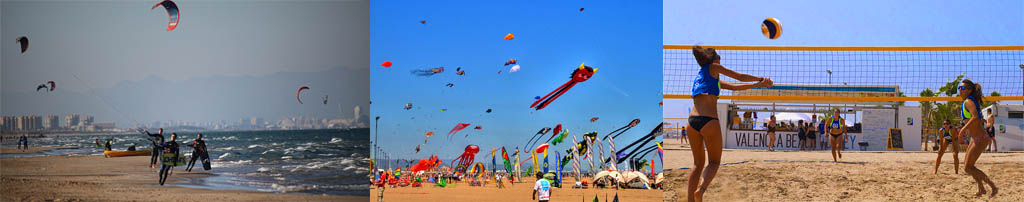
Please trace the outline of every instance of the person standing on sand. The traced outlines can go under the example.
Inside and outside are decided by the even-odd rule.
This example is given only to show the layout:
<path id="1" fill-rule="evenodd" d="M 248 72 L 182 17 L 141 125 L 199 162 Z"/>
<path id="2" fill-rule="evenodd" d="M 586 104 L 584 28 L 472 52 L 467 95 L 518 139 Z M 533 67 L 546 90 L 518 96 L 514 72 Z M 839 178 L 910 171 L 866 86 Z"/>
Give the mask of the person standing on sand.
<path id="1" fill-rule="evenodd" d="M 689 176 L 687 197 L 689 201 L 702 201 L 703 196 L 716 174 L 720 166 L 722 151 L 722 133 L 717 113 L 717 106 L 718 98 L 721 89 L 733 90 L 735 91 L 751 89 L 757 87 L 771 87 L 773 83 L 770 78 L 753 76 L 736 72 L 727 68 L 720 64 L 721 58 L 713 48 L 704 48 L 700 46 L 693 46 L 693 54 L 700 68 L 694 81 L 692 91 L 693 109 L 690 113 L 688 119 L 687 133 L 690 141 L 694 164 L 693 169 Z M 733 83 L 719 80 L 721 75 L 733 78 L 742 82 L 758 82 L 756 83 Z M 703 174 L 703 182 L 700 180 Z"/>
<path id="2" fill-rule="evenodd" d="M 796 127 L 798 132 L 798 136 L 799 140 L 800 150 L 803 151 L 807 142 L 807 130 L 803 121 L 804 120 L 798 120 L 798 123 Z"/>
<path id="3" fill-rule="evenodd" d="M 22 141 L 20 142 L 24 145 L 22 147 L 22 151 L 24 151 L 28 149 L 28 137 L 25 135 L 22 136 Z"/>
<path id="4" fill-rule="evenodd" d="M 845 125 L 845 121 L 840 116 L 840 110 L 837 108 L 833 110 L 833 116 L 826 120 L 828 135 L 829 133 L 830 146 L 834 162 L 838 162 L 838 159 L 842 157 L 841 152 L 844 145 L 844 140 L 845 140 L 843 135 L 847 134 L 847 130 Z M 837 153 L 838 158 L 836 157 Z"/>
<path id="5" fill-rule="evenodd" d="M 807 129 L 806 130 L 807 141 L 806 142 L 807 146 L 807 150 L 811 150 L 811 151 L 815 150 L 816 146 L 816 136 L 813 125 L 813 124 L 809 122 L 803 127 Z"/>
<path id="6" fill-rule="evenodd" d="M 531 195 L 532 199 L 530 200 L 537 200 L 540 202 L 549 202 L 552 189 L 551 191 L 551 182 L 544 178 L 540 178 L 535 182 L 535 186 L 533 188 L 533 192 Z"/>
<path id="7" fill-rule="evenodd" d="M 185 171 L 190 172 L 194 166 L 196 160 L 203 156 L 207 151 L 206 149 L 206 145 L 204 140 L 202 140 L 203 135 L 200 132 L 197 136 L 197 138 L 193 141 L 191 145 L 186 145 L 193 148 L 193 151 L 192 156 L 188 164 L 187 165 Z M 205 164 L 205 162 L 201 163 Z"/>
<path id="8" fill-rule="evenodd" d="M 995 115 L 992 110 L 992 108 L 988 108 L 990 109 L 987 109 L 988 114 L 985 118 L 986 125 L 985 129 L 992 141 L 992 146 L 989 150 L 993 151 L 997 151 L 997 146 L 998 146 L 997 142 L 995 138 L 995 126 L 994 128 Z"/>
<path id="9" fill-rule="evenodd" d="M 945 151 L 949 145 L 953 145 L 952 148 L 954 164 L 954 168 L 955 174 L 959 174 L 959 160 L 958 156 L 959 150 L 960 145 L 957 136 L 952 135 L 953 131 L 959 131 L 951 127 L 950 120 L 945 120 L 942 127 L 939 129 L 939 133 L 943 135 L 940 142 L 940 148 L 938 151 L 938 158 L 937 156 L 934 172 L 934 174 L 937 174 L 937 171 L 941 162 L 942 157 Z"/>
<path id="10" fill-rule="evenodd" d="M 986 193 L 984 186 L 985 182 L 989 185 L 992 191 L 991 196 L 995 196 L 999 190 L 988 176 L 974 165 L 992 139 L 984 130 L 984 125 L 981 114 L 981 107 L 983 99 L 981 85 L 973 82 L 968 79 L 964 79 L 958 87 L 959 96 L 964 99 L 961 108 L 961 118 L 967 121 L 957 135 L 963 138 L 970 134 L 970 142 L 967 151 L 965 165 L 965 171 L 973 177 L 978 186 L 978 191 L 975 196 L 980 196 Z"/>
<path id="11" fill-rule="evenodd" d="M 775 115 L 771 115 L 770 119 L 767 126 L 767 134 L 769 137 L 769 146 L 768 150 L 770 151 L 774 151 L 774 145 L 775 147 L 777 124 Z"/>
<path id="12" fill-rule="evenodd" d="M 152 147 L 153 145 L 151 156 L 150 169 L 154 168 L 160 155 L 160 150 L 161 150 L 160 146 L 164 141 L 164 137 L 162 136 L 163 130 L 162 128 L 159 128 L 158 133 L 154 134 L 149 133 L 148 130 L 144 131 L 145 134 L 151 137 Z"/>
<path id="13" fill-rule="evenodd" d="M 162 167 L 159 174 L 159 185 L 163 186 L 168 176 L 172 174 L 174 165 L 178 162 L 178 157 L 180 156 L 179 149 L 179 145 L 175 142 L 177 135 L 174 133 L 172 133 L 170 141 L 167 142 L 162 145 L 161 146 L 164 154 L 173 154 L 173 158 L 164 157 L 162 160 Z"/>

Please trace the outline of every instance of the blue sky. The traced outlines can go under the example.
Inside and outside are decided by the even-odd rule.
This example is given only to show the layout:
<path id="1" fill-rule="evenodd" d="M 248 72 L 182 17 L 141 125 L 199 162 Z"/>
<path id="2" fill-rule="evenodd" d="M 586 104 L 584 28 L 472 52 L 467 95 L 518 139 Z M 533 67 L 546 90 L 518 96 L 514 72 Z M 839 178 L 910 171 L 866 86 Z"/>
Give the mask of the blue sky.
<path id="1" fill-rule="evenodd" d="M 397 158 L 424 158 L 432 154 L 437 155 L 447 163 L 463 152 L 465 145 L 476 144 L 482 148 L 476 159 L 485 159 L 491 148 L 504 146 L 511 152 L 517 146 L 521 147 L 542 127 L 552 127 L 560 123 L 579 139 L 584 132 L 598 131 L 601 136 L 639 117 L 642 123 L 618 139 L 617 144 L 625 144 L 646 134 L 660 122 L 661 80 L 661 23 L 660 2 L 533 1 L 527 2 L 492 1 L 427 2 L 419 1 L 372 1 L 371 6 L 371 117 L 380 116 L 380 147 Z M 543 96 L 569 80 L 570 73 L 582 62 L 599 69 L 593 78 L 574 87 L 543 110 L 537 111 L 530 108 L 535 96 Z M 445 134 L 459 122 L 482 126 L 484 130 L 464 129 L 449 141 Z M 413 76 L 410 70 L 445 66 L 445 73 L 427 77 Z M 522 70 L 511 74 L 503 62 L 516 58 Z M 437 132 L 417 155 L 413 148 L 422 143 L 427 131 Z M 388 69 L 378 65 L 385 61 L 392 61 L 394 65 Z M 456 66 L 466 71 L 464 76 L 455 75 Z M 570 144 L 560 145 L 552 148 L 564 152 Z M 509 32 L 517 37 L 510 41 L 502 39 Z M 413 110 L 404 110 L 403 105 L 413 103 Z M 601 117 L 597 122 L 589 123 L 590 117 Z M 445 87 L 446 83 L 453 83 L 454 87 Z"/>
<path id="2" fill-rule="evenodd" d="M 208 1 L 176 0 L 180 13 L 180 22 L 175 30 L 167 32 L 168 14 L 163 8 L 150 9 L 157 1 L 120 1 L 0 1 L 0 31 L 1 37 L 3 115 L 89 114 L 95 116 L 97 122 L 115 121 L 119 127 L 129 127 L 131 123 L 170 120 L 212 121 L 259 117 L 274 121 L 284 116 L 299 116 L 329 118 L 351 118 L 355 106 L 368 107 L 368 38 L 369 18 L 368 1 L 244 1 L 224 0 Z M 330 105 L 299 105 L 294 98 L 295 91 L 304 84 L 313 88 L 307 100 L 320 100 L 321 94 L 330 94 Z M 57 81 L 58 90 L 50 93 L 35 92 L 34 86 L 49 80 Z M 29 36 L 31 47 L 22 55 L 14 39 L 19 36 Z M 100 95 L 114 104 L 107 105 L 101 100 Z M 109 105 L 118 105 L 120 114 Z M 211 84 L 207 86 L 194 86 L 198 83 Z"/>
<path id="3" fill-rule="evenodd" d="M 868 0 L 859 1 L 664 1 L 664 32 L 663 39 L 665 44 L 753 45 L 758 46 L 995 46 L 1024 46 L 1024 2 L 1012 0 L 1002 1 L 884 1 Z M 783 27 L 781 38 L 774 40 L 766 39 L 759 30 L 761 21 L 767 17 L 774 17 L 780 20 Z M 693 101 L 687 100 L 667 100 L 664 111 L 665 117 L 685 117 Z M 1021 80 L 1020 70 L 1012 70 L 1017 75 L 1007 79 Z M 987 75 L 972 75 L 976 80 L 983 79 Z M 775 80 L 776 83 L 798 83 L 795 81 L 785 81 Z"/>

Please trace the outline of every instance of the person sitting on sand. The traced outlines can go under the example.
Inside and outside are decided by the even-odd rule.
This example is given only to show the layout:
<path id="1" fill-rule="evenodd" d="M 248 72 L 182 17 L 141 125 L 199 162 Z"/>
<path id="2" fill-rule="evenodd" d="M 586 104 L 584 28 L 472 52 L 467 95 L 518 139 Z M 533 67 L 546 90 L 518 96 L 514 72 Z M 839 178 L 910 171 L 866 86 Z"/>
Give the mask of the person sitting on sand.
<path id="1" fill-rule="evenodd" d="M 172 174 L 174 165 L 178 162 L 178 157 L 180 156 L 178 143 L 176 143 L 176 139 L 177 135 L 174 133 L 172 133 L 170 141 L 168 141 L 161 145 L 164 154 L 173 154 L 173 159 L 166 156 L 162 159 L 162 167 L 159 173 L 159 184 L 163 186 L 168 176 Z"/>
<path id="2" fill-rule="evenodd" d="M 196 160 L 200 158 L 206 151 L 207 153 L 205 141 L 201 139 L 204 136 L 200 133 L 199 133 L 194 141 L 190 145 L 186 145 L 193 148 L 193 152 L 190 160 L 187 165 L 185 171 L 190 172 L 194 166 Z"/>
<path id="3" fill-rule="evenodd" d="M 144 131 L 145 134 L 153 138 L 151 140 L 153 148 L 152 150 L 151 157 L 150 167 L 152 170 L 156 164 L 161 150 L 160 146 L 164 141 L 164 137 L 162 136 L 163 130 L 162 128 L 159 128 L 158 133 L 154 134 L 149 133 L 148 130 Z"/>
<path id="4" fill-rule="evenodd" d="M 717 104 L 721 89 L 734 90 L 734 91 L 745 90 L 757 87 L 771 87 L 773 83 L 770 78 L 739 73 L 722 66 L 720 62 L 721 58 L 713 48 L 706 49 L 700 46 L 693 46 L 693 54 L 700 67 L 694 82 L 692 90 L 693 110 L 689 113 L 687 132 L 691 147 L 694 164 L 693 169 L 689 176 L 687 197 L 689 201 L 702 201 L 704 193 L 710 185 L 720 166 L 722 151 L 722 133 L 718 116 Z M 758 82 L 756 83 L 733 83 L 720 80 L 721 74 L 743 82 Z M 701 176 L 705 177 L 701 183 Z"/>
<path id="5" fill-rule="evenodd" d="M 532 200 L 537 200 L 540 202 L 547 202 L 550 200 L 551 190 L 552 192 L 551 186 L 551 182 L 544 178 L 540 178 L 535 182 L 535 186 L 533 188 L 533 192 L 531 195 Z"/>

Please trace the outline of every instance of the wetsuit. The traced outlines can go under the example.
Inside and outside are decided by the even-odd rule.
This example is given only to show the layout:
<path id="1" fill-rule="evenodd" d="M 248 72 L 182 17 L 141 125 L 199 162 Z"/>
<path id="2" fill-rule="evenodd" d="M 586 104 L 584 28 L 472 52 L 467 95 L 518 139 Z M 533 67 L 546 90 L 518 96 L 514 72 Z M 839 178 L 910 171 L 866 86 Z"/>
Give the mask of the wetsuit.
<path id="1" fill-rule="evenodd" d="M 176 157 L 180 156 L 179 145 L 174 141 L 169 141 L 160 146 L 162 147 L 163 153 L 168 154 L 174 154 L 175 159 L 162 159 L 163 164 L 159 174 L 159 184 L 163 186 L 168 176 L 170 171 L 174 166 L 177 161 Z M 169 165 L 166 163 L 170 163 Z"/>
<path id="2" fill-rule="evenodd" d="M 719 79 L 714 77 L 710 73 L 710 67 L 712 63 L 701 66 L 696 79 L 694 81 L 692 89 L 692 97 L 703 94 L 719 96 L 721 87 Z M 718 118 L 707 116 L 690 116 L 688 119 L 689 125 L 699 132 L 707 123 L 714 120 L 718 120 Z"/>
<path id="3" fill-rule="evenodd" d="M 199 158 L 206 152 L 206 147 L 205 143 L 206 142 L 201 139 L 195 139 L 190 146 L 190 147 L 194 148 L 193 151 L 192 156 L 187 166 L 186 167 L 186 171 L 191 171 L 197 159 L 201 159 Z"/>
<path id="4" fill-rule="evenodd" d="M 161 148 L 160 147 L 163 142 L 164 142 L 164 138 L 161 133 L 153 134 L 146 132 L 147 135 L 153 138 L 151 141 L 153 147 L 151 155 L 151 167 L 157 164 L 157 161 L 160 155 Z"/>

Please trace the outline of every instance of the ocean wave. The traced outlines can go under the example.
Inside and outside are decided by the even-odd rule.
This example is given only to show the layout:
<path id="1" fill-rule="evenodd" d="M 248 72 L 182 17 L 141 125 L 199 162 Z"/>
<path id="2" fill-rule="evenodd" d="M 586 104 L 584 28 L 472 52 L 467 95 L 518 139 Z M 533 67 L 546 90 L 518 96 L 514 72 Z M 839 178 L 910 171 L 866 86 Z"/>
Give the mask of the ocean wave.
<path id="1" fill-rule="evenodd" d="M 269 168 L 264 167 L 260 167 L 260 168 L 256 170 L 259 172 L 267 172 L 272 170 Z"/>
<path id="2" fill-rule="evenodd" d="M 253 145 L 249 145 L 248 148 L 251 149 L 259 147 L 266 147 L 264 146 L 259 144 L 255 144 Z"/>
<path id="3" fill-rule="evenodd" d="M 232 146 L 231 147 L 227 147 L 217 148 L 212 149 L 212 151 L 227 151 L 240 149 Z"/>
<path id="4" fill-rule="evenodd" d="M 339 143 L 345 141 L 341 138 L 332 138 L 329 143 Z"/>
<path id="5" fill-rule="evenodd" d="M 225 153 L 217 158 L 219 159 L 217 160 L 225 159 L 226 159 L 226 158 L 231 156 L 231 153 Z"/>

